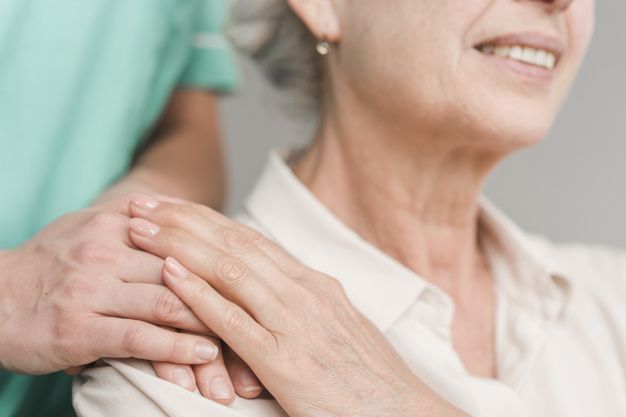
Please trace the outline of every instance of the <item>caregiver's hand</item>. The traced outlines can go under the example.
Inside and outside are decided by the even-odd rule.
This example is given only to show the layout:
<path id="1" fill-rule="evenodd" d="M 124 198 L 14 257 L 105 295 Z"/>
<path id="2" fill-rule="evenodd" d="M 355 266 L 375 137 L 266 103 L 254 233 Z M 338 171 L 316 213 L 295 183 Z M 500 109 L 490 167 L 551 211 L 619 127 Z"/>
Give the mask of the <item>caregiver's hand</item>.
<path id="1" fill-rule="evenodd" d="M 229 220 L 208 208 L 199 205 L 160 203 L 146 199 L 135 199 L 131 209 L 131 239 L 140 247 L 167 259 L 163 271 L 164 282 L 210 327 L 247 362 L 290 416 L 463 416 L 467 415 L 446 402 L 413 375 L 379 331 L 353 308 L 337 280 L 300 265 L 260 234 Z M 173 259 L 179 259 L 189 270 Z"/>
<path id="2" fill-rule="evenodd" d="M 161 277 L 162 259 L 137 249 L 129 239 L 128 196 L 101 206 L 69 214 L 53 222 L 24 244 L 12 250 L 0 251 L 0 369 L 29 374 L 43 374 L 65 369 L 72 373 L 78 373 L 84 366 L 102 357 L 134 357 L 163 362 L 155 362 L 155 369 L 160 377 L 192 390 L 196 385 L 195 376 L 189 364 L 206 364 L 199 377 L 222 376 L 232 393 L 232 388 L 216 345 L 219 340 L 169 331 L 156 325 L 167 326 L 207 335 L 213 334 L 163 283 Z M 240 361 L 235 361 L 232 369 L 241 369 Z M 219 401 L 229 404 L 233 398 Z"/>

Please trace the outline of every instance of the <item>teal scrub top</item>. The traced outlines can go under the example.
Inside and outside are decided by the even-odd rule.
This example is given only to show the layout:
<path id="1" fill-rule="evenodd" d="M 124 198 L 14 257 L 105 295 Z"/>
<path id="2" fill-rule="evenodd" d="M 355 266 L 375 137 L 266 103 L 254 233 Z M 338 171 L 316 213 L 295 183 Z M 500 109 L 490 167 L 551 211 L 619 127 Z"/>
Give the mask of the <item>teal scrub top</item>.
<path id="1" fill-rule="evenodd" d="M 220 32 L 225 10 L 224 0 L 0 0 L 0 214 L 0 250 L 15 247 L 62 214 L 85 207 L 105 188 L 126 172 L 138 145 L 156 121 L 174 88 L 185 87 L 224 91 L 232 89 L 237 79 L 233 53 Z M 0 417 L 74 416 L 70 401 L 71 378 L 61 373 L 41 377 L 25 376 L 0 371 Z"/>

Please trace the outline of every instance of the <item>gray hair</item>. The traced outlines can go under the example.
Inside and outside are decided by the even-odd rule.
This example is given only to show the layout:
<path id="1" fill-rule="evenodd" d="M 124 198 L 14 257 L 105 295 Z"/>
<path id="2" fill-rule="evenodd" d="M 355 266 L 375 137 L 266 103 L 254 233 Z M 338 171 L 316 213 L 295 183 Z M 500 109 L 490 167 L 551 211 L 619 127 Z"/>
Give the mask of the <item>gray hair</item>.
<path id="1" fill-rule="evenodd" d="M 321 105 L 322 85 L 322 73 L 321 62 L 315 50 L 317 40 L 302 21 L 292 10 L 286 0 L 230 0 L 230 18 L 226 28 L 226 32 L 231 41 L 244 53 L 250 56 L 259 66 L 269 80 L 277 89 L 286 93 L 305 109 L 317 111 Z"/>

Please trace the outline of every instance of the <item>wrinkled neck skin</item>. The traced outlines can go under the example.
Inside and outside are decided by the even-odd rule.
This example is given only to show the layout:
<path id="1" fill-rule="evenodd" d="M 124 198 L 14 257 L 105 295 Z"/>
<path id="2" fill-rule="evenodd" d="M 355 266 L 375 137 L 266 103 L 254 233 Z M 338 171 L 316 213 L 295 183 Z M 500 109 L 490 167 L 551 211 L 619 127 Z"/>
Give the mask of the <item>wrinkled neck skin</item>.
<path id="1" fill-rule="evenodd" d="M 294 170 L 299 179 L 341 220 L 367 241 L 453 296 L 458 301 L 465 299 L 469 302 L 477 275 L 486 268 L 478 243 L 477 233 L 478 199 L 487 176 L 493 168 L 510 150 L 481 148 L 472 137 L 448 137 L 436 132 L 420 131 L 418 127 L 381 119 L 354 101 L 340 105 L 328 105 L 313 144 L 296 164 Z"/>

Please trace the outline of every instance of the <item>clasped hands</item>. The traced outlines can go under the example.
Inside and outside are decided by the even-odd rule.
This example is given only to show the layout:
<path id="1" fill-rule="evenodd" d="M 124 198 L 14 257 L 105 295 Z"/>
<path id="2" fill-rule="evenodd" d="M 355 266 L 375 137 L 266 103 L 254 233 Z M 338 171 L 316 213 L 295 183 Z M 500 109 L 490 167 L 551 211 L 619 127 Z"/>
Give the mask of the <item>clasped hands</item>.
<path id="1" fill-rule="evenodd" d="M 191 390 L 199 386 L 203 395 L 223 404 L 228 404 L 234 400 L 234 393 L 246 398 L 256 397 L 262 390 L 258 380 L 241 359 L 229 354 L 226 369 L 219 340 L 176 295 L 163 284 L 161 273 L 163 262 L 161 258 L 138 249 L 129 238 L 129 210 L 130 196 L 104 204 L 65 215 L 49 225 L 19 247 L 0 253 L 0 369 L 27 374 L 42 374 L 63 370 L 74 375 L 101 357 L 133 357 L 151 360 L 159 377 Z"/>
<path id="2" fill-rule="evenodd" d="M 138 247 L 165 260 L 162 272 L 164 282 L 193 312 L 248 364 L 264 385 L 290 416 L 468 416 L 435 393 L 413 374 L 380 332 L 351 305 L 341 285 L 337 280 L 303 266 L 258 232 L 229 219 L 204 206 L 168 199 L 158 201 L 146 195 L 134 194 L 131 199 L 130 214 L 131 240 Z"/>
<path id="3" fill-rule="evenodd" d="M 297 263 L 281 249 L 260 234 L 203 206 L 167 199 L 155 200 L 143 194 L 134 194 L 108 204 L 63 216 L 18 248 L 0 252 L 2 291 L 0 295 L 0 367 L 17 373 L 41 374 L 65 369 L 74 374 L 101 357 L 134 357 L 152 360 L 158 376 L 191 390 L 198 386 L 204 396 L 226 405 L 233 401 L 233 390 L 243 398 L 253 398 L 261 393 L 259 378 L 290 416 L 326 416 L 349 415 L 369 416 L 466 415 L 435 394 L 412 373 L 378 330 L 354 309 L 338 281 Z M 230 347 L 215 348 L 221 344 L 211 329 Z M 228 357 L 227 370 L 222 359 Z"/>

